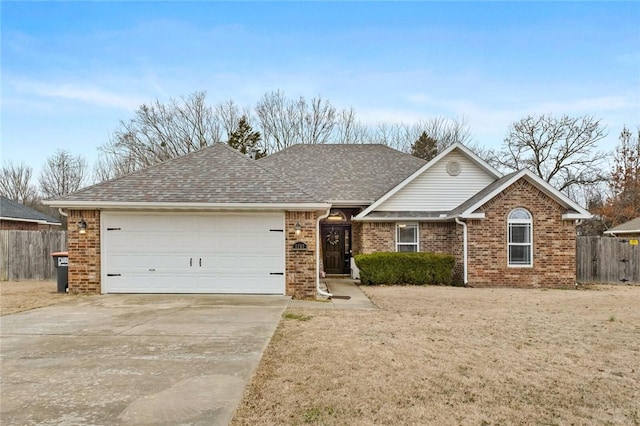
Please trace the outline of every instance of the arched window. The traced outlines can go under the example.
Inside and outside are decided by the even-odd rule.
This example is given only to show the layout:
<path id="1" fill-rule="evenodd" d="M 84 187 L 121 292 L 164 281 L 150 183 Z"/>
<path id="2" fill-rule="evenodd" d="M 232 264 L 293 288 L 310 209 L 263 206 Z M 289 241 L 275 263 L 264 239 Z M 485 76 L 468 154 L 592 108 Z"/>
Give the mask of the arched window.
<path id="1" fill-rule="evenodd" d="M 527 210 L 520 208 L 516 208 L 509 213 L 508 220 L 508 265 L 515 267 L 527 267 L 533 265 L 532 248 L 532 216 Z"/>

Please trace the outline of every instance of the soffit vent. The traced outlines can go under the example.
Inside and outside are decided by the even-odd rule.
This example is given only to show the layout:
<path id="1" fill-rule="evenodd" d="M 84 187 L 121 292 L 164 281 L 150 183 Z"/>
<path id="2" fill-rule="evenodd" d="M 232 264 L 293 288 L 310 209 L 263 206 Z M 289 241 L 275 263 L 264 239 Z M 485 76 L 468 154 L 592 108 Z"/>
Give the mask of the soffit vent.
<path id="1" fill-rule="evenodd" d="M 461 170 L 461 166 L 459 162 L 455 161 L 449 161 L 446 165 L 446 170 L 448 174 L 452 176 L 456 176 L 460 174 Z"/>

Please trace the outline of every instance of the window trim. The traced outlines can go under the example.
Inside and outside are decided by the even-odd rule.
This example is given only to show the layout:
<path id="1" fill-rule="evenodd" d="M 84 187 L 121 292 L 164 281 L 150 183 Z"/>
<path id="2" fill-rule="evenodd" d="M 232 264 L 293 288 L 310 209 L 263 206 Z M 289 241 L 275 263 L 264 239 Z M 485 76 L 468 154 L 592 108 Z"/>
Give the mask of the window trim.
<path id="1" fill-rule="evenodd" d="M 415 246 L 416 248 L 415 252 L 420 252 L 420 244 L 419 223 L 415 222 L 399 222 L 395 224 L 395 232 L 396 252 L 400 252 L 399 247 L 402 246 Z M 415 242 L 408 243 L 399 241 L 399 230 L 406 227 L 413 227 L 415 230 Z"/>
<path id="2" fill-rule="evenodd" d="M 533 216 L 529 210 L 521 207 L 518 207 L 511 210 L 507 216 L 507 233 L 506 237 L 507 241 L 507 266 L 510 268 L 531 268 L 534 266 L 533 251 Z M 517 243 L 511 242 L 511 229 L 512 225 L 527 225 L 529 232 L 529 243 Z M 522 263 L 512 263 L 510 255 L 512 246 L 518 246 L 529 247 L 529 263 L 526 264 Z M 517 211 L 523 211 L 528 214 L 529 219 L 511 219 L 512 214 Z"/>

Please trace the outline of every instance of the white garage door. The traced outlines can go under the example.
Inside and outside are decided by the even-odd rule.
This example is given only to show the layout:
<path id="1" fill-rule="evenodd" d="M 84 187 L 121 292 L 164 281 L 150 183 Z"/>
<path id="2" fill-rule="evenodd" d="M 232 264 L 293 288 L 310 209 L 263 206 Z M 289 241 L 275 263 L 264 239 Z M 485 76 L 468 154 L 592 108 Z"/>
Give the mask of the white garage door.
<path id="1" fill-rule="evenodd" d="M 166 214 L 143 214 L 102 212 L 103 279 L 103 293 L 234 293 L 285 294 L 284 217 L 284 213 Z"/>

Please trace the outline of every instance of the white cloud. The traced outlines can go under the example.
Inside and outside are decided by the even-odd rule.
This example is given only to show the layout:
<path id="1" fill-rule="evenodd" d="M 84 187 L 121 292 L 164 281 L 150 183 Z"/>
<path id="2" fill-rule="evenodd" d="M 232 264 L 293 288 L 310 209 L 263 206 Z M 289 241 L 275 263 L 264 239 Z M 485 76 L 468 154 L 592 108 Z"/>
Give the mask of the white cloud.
<path id="1" fill-rule="evenodd" d="M 13 80 L 9 83 L 17 93 L 29 94 L 41 97 L 77 101 L 88 104 L 105 107 L 123 109 L 131 111 L 136 109 L 144 102 L 144 98 L 139 96 L 127 95 L 112 92 L 93 85 L 89 85 L 62 83 L 48 83 L 30 80 Z"/>

